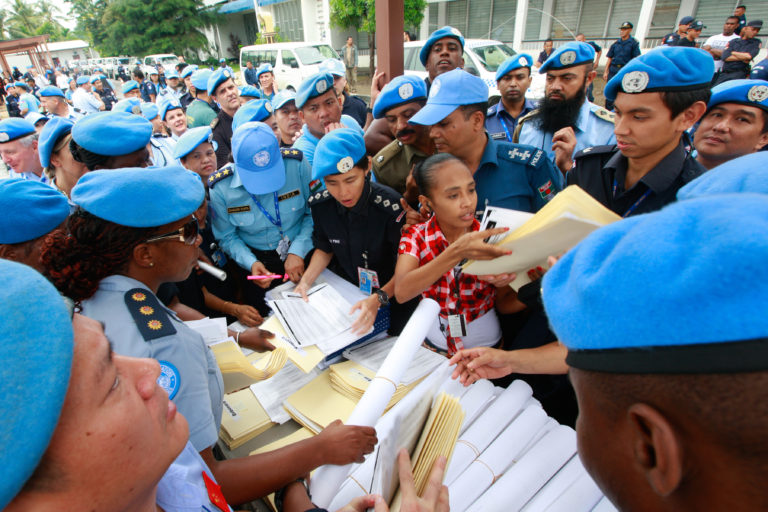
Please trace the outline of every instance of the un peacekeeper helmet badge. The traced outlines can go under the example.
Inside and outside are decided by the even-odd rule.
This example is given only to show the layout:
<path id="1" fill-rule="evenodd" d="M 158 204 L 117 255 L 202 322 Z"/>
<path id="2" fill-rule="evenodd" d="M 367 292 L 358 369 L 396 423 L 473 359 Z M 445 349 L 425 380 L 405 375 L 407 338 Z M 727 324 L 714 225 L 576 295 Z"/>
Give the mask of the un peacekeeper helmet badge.
<path id="1" fill-rule="evenodd" d="M 574 51 L 566 51 L 561 54 L 559 59 L 561 64 L 561 65 L 566 66 L 572 64 L 576 59 L 576 52 Z"/>
<path id="2" fill-rule="evenodd" d="M 460 37 L 461 37 L 461 32 L 457 29 L 453 27 L 451 27 L 450 32 L 454 35 Z"/>
<path id="3" fill-rule="evenodd" d="M 325 80 L 321 80 L 317 82 L 316 87 L 316 91 L 320 94 L 324 93 L 327 89 L 327 84 Z"/>
<path id="4" fill-rule="evenodd" d="M 268 151 L 264 150 L 258 152 L 253 156 L 252 160 L 255 166 L 260 167 L 265 167 L 269 165 L 271 160 L 270 156 Z"/>
<path id="5" fill-rule="evenodd" d="M 649 82 L 649 76 L 647 72 L 641 71 L 633 71 L 626 74 L 622 79 L 622 87 L 625 93 L 639 93 L 646 89 Z"/>
<path id="6" fill-rule="evenodd" d="M 432 85 L 430 91 L 429 98 L 434 98 L 438 93 L 440 89 L 441 85 L 441 81 L 437 78 Z"/>
<path id="7" fill-rule="evenodd" d="M 6 142 L 9 140 L 9 136 L 8 134 L 3 132 L 4 133 L 0 133 L 0 142 Z"/>
<path id="8" fill-rule="evenodd" d="M 224 70 L 223 73 L 224 76 L 228 78 L 232 77 L 231 76 L 229 71 L 228 70 Z"/>
<path id="9" fill-rule="evenodd" d="M 747 96 L 748 100 L 754 102 L 759 103 L 765 100 L 768 96 L 768 86 L 762 85 L 757 85 L 749 89 Z"/>
<path id="10" fill-rule="evenodd" d="M 273 108 L 270 102 L 268 102 L 264 104 L 264 107 L 267 112 L 271 113 L 273 112 Z"/>
<path id="11" fill-rule="evenodd" d="M 180 386 L 180 376 L 178 371 L 174 365 L 166 361 L 159 361 L 161 372 L 157 380 L 158 385 L 167 392 L 170 400 L 172 400 L 176 395 Z"/>
<path id="12" fill-rule="evenodd" d="M 341 173 L 346 173 L 350 171 L 354 166 L 354 162 L 351 156 L 346 156 L 339 161 L 336 166 L 337 170 Z"/>
<path id="13" fill-rule="evenodd" d="M 398 94 L 401 99 L 405 100 L 413 96 L 413 86 L 409 83 L 405 83 L 398 88 Z"/>

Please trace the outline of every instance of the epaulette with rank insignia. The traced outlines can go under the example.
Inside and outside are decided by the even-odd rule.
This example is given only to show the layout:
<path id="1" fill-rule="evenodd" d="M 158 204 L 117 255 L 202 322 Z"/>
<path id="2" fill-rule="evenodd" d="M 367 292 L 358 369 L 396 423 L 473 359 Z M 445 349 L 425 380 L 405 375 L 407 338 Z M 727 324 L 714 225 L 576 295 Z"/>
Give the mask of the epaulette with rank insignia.
<path id="1" fill-rule="evenodd" d="M 574 156 L 574 160 L 579 158 L 596 155 L 604 155 L 609 153 L 613 154 L 617 146 L 615 145 L 601 145 L 599 146 L 594 146 L 585 148 L 577 152 Z"/>
<path id="2" fill-rule="evenodd" d="M 298 160 L 302 160 L 303 156 L 302 151 L 294 148 L 281 148 L 281 153 L 283 158 L 290 158 Z"/>
<path id="3" fill-rule="evenodd" d="M 497 152 L 498 156 L 510 161 L 531 166 L 536 166 L 543 156 L 544 152 L 534 146 L 508 143 L 509 144 L 502 143 L 498 145 Z"/>
<path id="4" fill-rule="evenodd" d="M 538 115 L 540 109 L 535 109 L 530 112 L 518 120 L 517 124 L 513 133 L 513 142 L 518 144 L 519 140 L 519 136 L 521 131 L 524 124 L 532 119 Z"/>
<path id="5" fill-rule="evenodd" d="M 605 121 L 615 124 L 615 113 L 612 112 L 602 107 L 598 107 L 593 109 L 592 108 L 592 112 L 599 118 Z"/>
<path id="6" fill-rule="evenodd" d="M 373 204 L 380 208 L 392 213 L 397 214 L 402 212 L 402 208 L 399 199 L 395 197 L 388 197 L 388 195 L 377 192 L 372 193 L 372 200 Z"/>
<path id="7" fill-rule="evenodd" d="M 384 165 L 390 160 L 401 152 L 403 148 L 403 144 L 398 140 L 394 140 L 383 148 L 376 154 L 374 158 L 374 162 L 376 166 L 380 167 Z"/>
<path id="8" fill-rule="evenodd" d="M 175 334 L 177 331 L 171 322 L 168 314 L 157 298 L 150 291 L 140 288 L 135 288 L 125 292 L 124 299 L 129 311 L 133 318 L 140 333 L 146 342 L 159 338 Z"/>
<path id="9" fill-rule="evenodd" d="M 215 129 L 219 122 L 219 118 L 217 116 L 209 125 L 212 130 Z"/>
<path id="10" fill-rule="evenodd" d="M 308 202 L 309 205 L 316 204 L 323 202 L 327 200 L 332 197 L 326 188 L 313 194 L 309 197 Z"/>
<path id="11" fill-rule="evenodd" d="M 222 180 L 234 175 L 234 168 L 232 164 L 228 164 L 210 175 L 207 184 L 209 188 L 213 188 L 215 184 Z"/>

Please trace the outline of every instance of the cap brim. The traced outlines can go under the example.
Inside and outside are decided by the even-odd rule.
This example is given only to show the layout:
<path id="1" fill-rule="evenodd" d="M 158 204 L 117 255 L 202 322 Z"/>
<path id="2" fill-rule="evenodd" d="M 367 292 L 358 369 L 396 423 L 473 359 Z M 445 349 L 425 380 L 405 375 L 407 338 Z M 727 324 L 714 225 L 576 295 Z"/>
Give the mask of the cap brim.
<path id="1" fill-rule="evenodd" d="M 279 164 L 268 170 L 258 170 L 258 172 L 251 172 L 247 171 L 238 173 L 242 183 L 247 192 L 256 195 L 276 192 L 286 184 L 286 174 L 282 158 Z M 236 166 L 236 171 L 244 166 Z"/>
<path id="2" fill-rule="evenodd" d="M 429 126 L 433 125 L 443 120 L 459 107 L 458 105 L 431 104 L 427 103 L 425 106 L 409 119 L 408 123 Z"/>

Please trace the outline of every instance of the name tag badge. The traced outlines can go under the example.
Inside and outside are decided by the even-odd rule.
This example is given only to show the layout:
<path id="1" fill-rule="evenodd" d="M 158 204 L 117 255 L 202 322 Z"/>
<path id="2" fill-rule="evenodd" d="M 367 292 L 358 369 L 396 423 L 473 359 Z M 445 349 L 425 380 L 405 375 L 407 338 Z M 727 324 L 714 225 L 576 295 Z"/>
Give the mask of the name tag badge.
<path id="1" fill-rule="evenodd" d="M 246 205 L 244 206 L 233 207 L 227 208 L 227 213 L 230 214 L 234 213 L 247 212 L 251 211 L 250 205 Z"/>
<path id="2" fill-rule="evenodd" d="M 369 295 L 371 294 L 374 288 L 380 288 L 377 272 L 373 270 L 363 268 L 358 266 L 359 288 L 364 294 Z"/>
<path id="3" fill-rule="evenodd" d="M 300 194 L 300 190 L 299 189 L 295 189 L 279 196 L 278 197 L 278 201 L 281 201 L 286 200 L 299 195 Z"/>
<path id="4" fill-rule="evenodd" d="M 448 315 L 448 322 L 449 332 L 451 337 L 456 338 L 463 337 L 467 335 L 467 325 L 465 317 L 462 313 L 458 315 Z"/>
<path id="5" fill-rule="evenodd" d="M 276 250 L 281 260 L 281 261 L 285 261 L 287 257 L 289 249 L 291 244 L 289 239 L 284 235 L 280 241 Z"/>

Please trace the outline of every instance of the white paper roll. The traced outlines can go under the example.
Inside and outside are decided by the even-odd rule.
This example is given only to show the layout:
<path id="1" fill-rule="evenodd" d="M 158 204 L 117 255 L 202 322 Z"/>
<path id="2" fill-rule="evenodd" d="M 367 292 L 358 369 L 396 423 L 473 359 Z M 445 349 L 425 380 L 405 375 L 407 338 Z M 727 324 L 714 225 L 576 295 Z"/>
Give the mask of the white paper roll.
<path id="1" fill-rule="evenodd" d="M 592 512 L 617 512 L 617 508 L 613 505 L 607 497 L 603 497 L 592 510 Z"/>
<path id="2" fill-rule="evenodd" d="M 465 418 L 460 430 L 460 434 L 464 432 L 478 417 L 482 415 L 488 406 L 490 401 L 494 399 L 494 386 L 490 381 L 483 379 L 472 384 L 466 394 L 460 400 L 461 407 L 465 412 Z"/>
<path id="3" fill-rule="evenodd" d="M 595 505 L 599 502 L 603 495 L 588 473 L 585 471 L 545 510 L 548 512 L 587 512 L 592 510 Z"/>
<path id="4" fill-rule="evenodd" d="M 525 506 L 521 512 L 541 512 L 545 510 L 553 503 L 557 500 L 560 495 L 582 475 L 586 475 L 586 471 L 580 461 L 578 455 L 574 455 L 550 480 Z M 597 499 L 586 509 L 589 510 L 597 501 Z"/>
<path id="5" fill-rule="evenodd" d="M 198 260 L 198 264 L 199 268 L 208 273 L 212 275 L 222 281 L 225 281 L 227 277 L 227 273 L 220 269 L 201 260 Z"/>
<path id="6" fill-rule="evenodd" d="M 432 323 L 438 315 L 440 309 L 438 303 L 431 299 L 422 299 L 371 383 L 350 416 L 346 425 L 373 426 L 381 416 L 395 391 L 396 387 L 418 348 L 422 343 Z M 328 465 L 318 468 L 311 482 L 311 492 L 315 505 L 327 509 L 336 493 L 354 465 L 350 464 L 345 466 L 336 466 Z"/>

